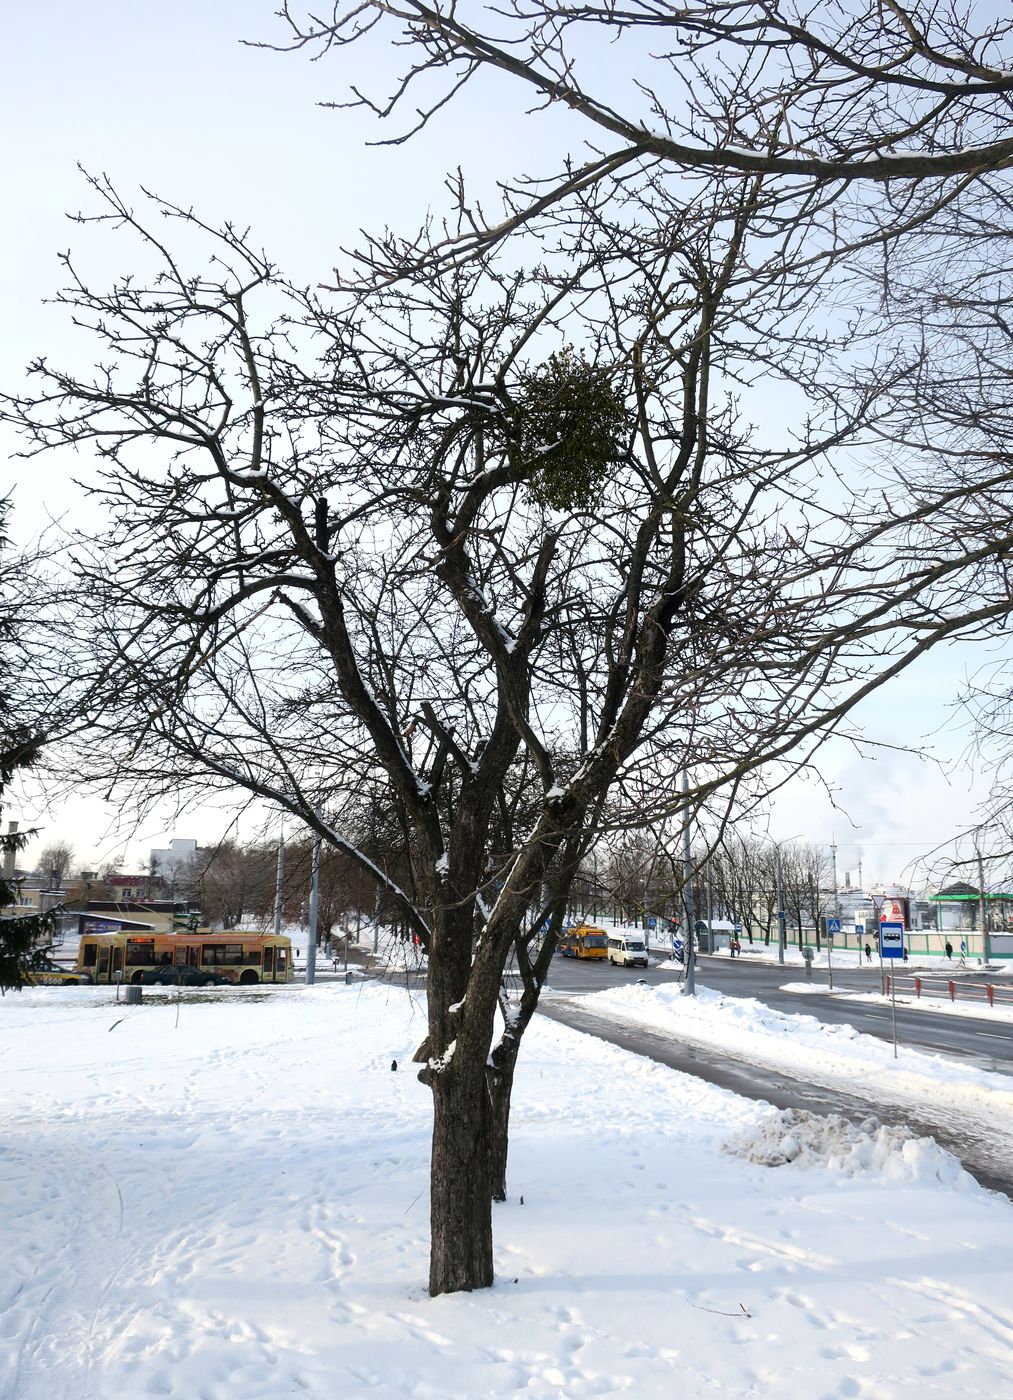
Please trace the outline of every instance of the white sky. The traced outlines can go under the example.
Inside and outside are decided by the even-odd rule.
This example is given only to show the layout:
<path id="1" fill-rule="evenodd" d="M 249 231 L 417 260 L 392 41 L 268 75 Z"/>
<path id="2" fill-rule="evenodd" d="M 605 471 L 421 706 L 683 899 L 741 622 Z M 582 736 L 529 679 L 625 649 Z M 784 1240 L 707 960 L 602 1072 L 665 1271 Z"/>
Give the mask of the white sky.
<path id="1" fill-rule="evenodd" d="M 529 119 L 502 82 L 446 112 L 426 134 L 403 147 L 365 149 L 377 127 L 356 114 L 322 110 L 314 103 L 342 97 L 345 83 L 362 80 L 372 58 L 366 49 L 338 53 L 319 63 L 242 47 L 240 39 L 282 37 L 270 3 L 123 0 L 57 1 L 44 6 L 7 6 L 0 52 L 0 88 L 8 210 L 0 229 L 4 337 L 0 343 L 0 386 L 17 389 L 26 360 L 41 352 L 62 359 L 69 345 L 65 317 L 39 305 L 61 282 L 55 253 L 81 242 L 80 231 L 63 217 L 88 201 L 76 163 L 105 174 L 130 197 L 141 183 L 197 210 L 211 222 L 227 218 L 253 227 L 256 238 L 294 280 L 327 280 L 342 245 L 355 241 L 358 228 L 390 225 L 409 232 L 446 204 L 442 183 L 446 168 L 461 165 L 473 189 L 488 196 L 493 175 L 549 166 L 552 145 L 577 151 L 581 130 L 565 112 Z M 839 840 L 838 871 L 856 870 L 861 855 L 866 880 L 903 880 L 909 863 L 952 837 L 972 816 L 983 787 L 955 763 L 968 739 L 950 710 L 962 673 L 978 664 L 958 650 L 936 657 L 870 704 L 863 717 L 869 736 L 887 744 L 926 744 L 944 768 L 886 749 L 870 762 L 843 745 L 827 755 L 826 774 L 848 816 L 835 811 L 816 784 L 802 784 L 778 800 L 770 828 L 779 839 Z M 44 840 L 69 839 L 83 867 L 97 866 L 129 846 L 129 858 L 138 864 L 171 834 L 212 842 L 227 823 L 219 810 L 178 819 L 159 813 L 136 834 L 94 801 L 74 800 L 44 815 Z M 7 463 L 13 438 L 0 435 L 0 491 L 15 485 L 15 533 L 22 537 L 38 529 L 48 513 L 77 516 L 84 509 L 63 462 Z"/>

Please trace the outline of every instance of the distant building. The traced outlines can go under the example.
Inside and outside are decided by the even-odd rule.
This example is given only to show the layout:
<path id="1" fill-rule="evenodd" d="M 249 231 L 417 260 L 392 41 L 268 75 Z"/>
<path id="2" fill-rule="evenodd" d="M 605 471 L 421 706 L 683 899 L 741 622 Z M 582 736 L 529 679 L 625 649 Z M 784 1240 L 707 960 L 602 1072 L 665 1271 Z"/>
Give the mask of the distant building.
<path id="1" fill-rule="evenodd" d="M 79 934 L 125 931 L 151 931 L 166 933 L 197 926 L 199 922 L 199 912 L 185 901 L 157 900 L 145 901 L 121 900 L 90 900 L 73 913 Z"/>
<path id="2" fill-rule="evenodd" d="M 149 858 L 149 866 L 152 876 L 161 875 L 171 884 L 174 876 L 182 869 L 188 867 L 198 853 L 199 848 L 196 840 L 185 838 L 172 838 L 167 848 L 151 848 Z"/>
<path id="3" fill-rule="evenodd" d="M 112 898 L 118 900 L 140 900 L 144 901 L 164 897 L 166 882 L 162 875 L 152 874 L 116 874 L 108 877 L 105 883 Z"/>
<path id="4" fill-rule="evenodd" d="M 961 931 L 979 929 L 981 924 L 982 894 L 978 888 L 965 882 L 956 881 L 940 889 L 929 897 L 937 915 L 937 927 L 941 930 Z M 984 895 L 985 915 L 988 927 L 995 932 L 1013 927 L 1013 893 L 1007 891 L 986 890 Z"/>

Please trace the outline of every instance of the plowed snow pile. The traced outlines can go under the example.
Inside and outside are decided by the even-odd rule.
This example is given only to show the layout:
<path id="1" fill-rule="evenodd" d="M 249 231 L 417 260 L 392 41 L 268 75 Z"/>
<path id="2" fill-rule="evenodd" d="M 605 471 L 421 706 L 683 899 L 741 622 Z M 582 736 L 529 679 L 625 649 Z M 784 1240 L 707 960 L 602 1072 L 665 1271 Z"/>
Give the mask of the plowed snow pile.
<path id="1" fill-rule="evenodd" d="M 956 1157 L 930 1138 L 914 1136 L 904 1127 L 883 1125 L 873 1117 L 856 1126 L 837 1115 L 816 1115 L 804 1110 L 771 1109 L 757 1126 L 735 1135 L 723 1145 L 726 1152 L 755 1164 L 771 1167 L 790 1165 L 805 1168 L 822 1168 L 852 1177 L 874 1173 L 899 1182 L 937 1183 L 958 1190 L 977 1190 L 977 1184 Z"/>

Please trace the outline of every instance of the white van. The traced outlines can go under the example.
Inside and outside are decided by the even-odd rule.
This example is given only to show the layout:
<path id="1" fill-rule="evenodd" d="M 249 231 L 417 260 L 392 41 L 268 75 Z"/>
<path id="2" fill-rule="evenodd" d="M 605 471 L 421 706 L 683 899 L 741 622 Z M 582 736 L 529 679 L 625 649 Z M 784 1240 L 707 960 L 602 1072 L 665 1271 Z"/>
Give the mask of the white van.
<path id="1" fill-rule="evenodd" d="M 614 934 L 609 936 L 608 945 L 608 958 L 611 965 L 648 967 L 648 957 L 646 945 L 641 937 L 633 935 Z"/>

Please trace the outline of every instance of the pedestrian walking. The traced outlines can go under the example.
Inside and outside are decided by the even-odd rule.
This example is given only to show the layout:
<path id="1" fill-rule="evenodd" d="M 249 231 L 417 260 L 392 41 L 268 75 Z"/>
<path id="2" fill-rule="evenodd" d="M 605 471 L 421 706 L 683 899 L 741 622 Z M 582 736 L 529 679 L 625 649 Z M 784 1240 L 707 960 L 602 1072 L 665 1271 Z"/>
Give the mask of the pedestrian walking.
<path id="1" fill-rule="evenodd" d="M 946 941 L 944 950 L 948 960 L 952 960 L 953 952 L 953 947 L 950 941 Z"/>
<path id="2" fill-rule="evenodd" d="M 864 946 L 864 950 L 867 962 L 871 963 L 872 951 L 871 946 L 867 941 Z"/>

